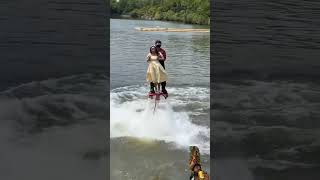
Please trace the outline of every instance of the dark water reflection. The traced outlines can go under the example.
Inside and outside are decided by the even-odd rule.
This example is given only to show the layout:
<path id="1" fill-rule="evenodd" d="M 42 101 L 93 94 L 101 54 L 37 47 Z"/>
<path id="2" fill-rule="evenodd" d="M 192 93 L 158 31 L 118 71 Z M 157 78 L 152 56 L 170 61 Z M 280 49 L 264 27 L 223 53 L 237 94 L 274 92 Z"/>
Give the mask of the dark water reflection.
<path id="1" fill-rule="evenodd" d="M 215 175 L 221 179 L 233 179 L 226 174 L 235 172 L 238 179 L 319 179 L 320 175 L 319 171 L 320 163 L 319 155 L 320 149 L 318 133 L 320 129 L 317 121 L 320 117 L 319 112 L 320 108 L 319 89 L 320 65 L 319 61 L 320 51 L 320 35 L 318 31 L 320 24 L 320 2 L 313 0 L 306 1 L 290 0 L 283 1 L 249 0 L 244 1 L 218 0 L 212 3 L 212 26 L 211 56 L 214 64 L 211 68 L 212 94 L 211 114 L 214 121 L 211 129 L 216 138 L 213 147 L 216 159 L 215 163 L 216 169 Z M 239 164 L 241 164 L 241 171 L 235 170 Z M 242 163 L 238 164 L 240 158 Z"/>

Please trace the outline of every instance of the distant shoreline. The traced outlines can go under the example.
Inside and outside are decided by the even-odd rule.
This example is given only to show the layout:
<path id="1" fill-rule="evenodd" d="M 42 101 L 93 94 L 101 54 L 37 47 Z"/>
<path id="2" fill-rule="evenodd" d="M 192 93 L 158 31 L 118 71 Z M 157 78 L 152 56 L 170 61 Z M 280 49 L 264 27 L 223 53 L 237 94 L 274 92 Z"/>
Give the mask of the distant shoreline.
<path id="1" fill-rule="evenodd" d="M 161 20 L 152 18 L 139 18 L 133 17 L 130 15 L 126 15 L 112 14 L 111 17 L 111 19 L 121 19 L 136 20 L 142 20 L 157 21 L 171 22 L 184 24 L 188 25 L 192 25 L 203 26 L 210 28 L 210 25 L 206 24 L 201 24 L 191 23 L 187 23 L 180 21 L 165 20 Z"/>
<path id="2" fill-rule="evenodd" d="M 145 20 L 155 20 L 164 21 L 181 22 L 186 24 L 209 25 L 211 24 L 210 7 L 210 0 L 203 0 L 199 1 L 193 0 L 188 1 L 184 0 L 159 0 L 155 1 L 139 0 L 111 0 L 111 17 L 116 16 L 123 16 L 126 18 L 137 18 Z"/>

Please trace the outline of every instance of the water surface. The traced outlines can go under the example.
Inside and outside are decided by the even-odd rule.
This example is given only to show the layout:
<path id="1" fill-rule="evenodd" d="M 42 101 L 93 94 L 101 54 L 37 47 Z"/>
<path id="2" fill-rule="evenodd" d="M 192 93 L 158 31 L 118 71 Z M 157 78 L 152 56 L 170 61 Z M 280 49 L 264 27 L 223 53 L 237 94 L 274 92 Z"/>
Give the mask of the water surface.
<path id="1" fill-rule="evenodd" d="M 111 160 L 111 179 L 187 179 L 189 175 L 188 164 L 189 157 L 188 146 L 197 144 L 202 152 L 203 166 L 209 173 L 210 161 L 209 156 L 210 152 L 209 131 L 210 124 L 209 119 L 209 74 L 210 59 L 209 52 L 209 33 L 153 32 L 136 31 L 135 27 L 153 27 L 158 26 L 172 28 L 195 28 L 202 27 L 169 22 L 137 20 L 111 19 L 110 43 L 111 55 L 111 93 L 110 98 L 111 120 L 110 126 L 111 138 L 110 154 Z M 154 102 L 147 99 L 147 95 L 149 88 L 146 82 L 146 72 L 147 68 L 146 55 L 156 39 L 160 39 L 167 54 L 166 68 L 169 78 L 166 85 L 170 97 L 166 100 L 162 99 L 154 112 Z"/>

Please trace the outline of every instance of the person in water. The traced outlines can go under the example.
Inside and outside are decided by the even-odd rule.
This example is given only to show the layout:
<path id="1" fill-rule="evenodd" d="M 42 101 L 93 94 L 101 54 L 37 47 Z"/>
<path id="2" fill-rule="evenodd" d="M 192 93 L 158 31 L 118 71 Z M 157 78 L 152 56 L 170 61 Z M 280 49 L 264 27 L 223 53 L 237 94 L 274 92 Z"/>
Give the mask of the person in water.
<path id="1" fill-rule="evenodd" d="M 191 146 L 191 157 L 189 163 L 189 167 L 191 171 L 191 173 L 190 180 L 208 180 L 210 179 L 208 174 L 202 170 L 200 162 L 200 153 L 198 147 L 194 146 Z"/>
<path id="2" fill-rule="evenodd" d="M 156 40 L 155 43 L 155 45 L 157 49 L 157 51 L 161 53 L 163 57 L 164 58 L 159 60 L 159 61 L 163 68 L 165 69 L 165 63 L 164 63 L 166 60 L 166 52 L 162 47 L 161 49 L 161 44 L 162 44 L 160 40 Z M 167 92 L 165 88 L 166 86 L 166 81 L 165 81 L 161 83 L 162 92 L 165 94 L 167 94 Z"/>
<path id="3" fill-rule="evenodd" d="M 147 56 L 147 61 L 149 65 L 148 66 L 146 78 L 149 83 L 150 81 L 150 93 L 154 93 L 155 91 L 154 89 L 156 84 L 160 84 L 166 81 L 167 81 L 167 74 L 165 70 L 161 64 L 160 63 L 164 58 L 162 54 L 162 53 L 159 52 L 155 46 L 151 46 L 150 49 L 150 51 Z"/>

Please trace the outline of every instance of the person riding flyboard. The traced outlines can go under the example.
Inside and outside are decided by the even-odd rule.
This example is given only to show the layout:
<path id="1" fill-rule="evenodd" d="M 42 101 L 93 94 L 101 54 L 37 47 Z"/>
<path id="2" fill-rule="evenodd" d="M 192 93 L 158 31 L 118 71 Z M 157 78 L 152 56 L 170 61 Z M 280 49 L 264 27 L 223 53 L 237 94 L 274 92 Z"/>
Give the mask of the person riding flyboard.
<path id="1" fill-rule="evenodd" d="M 160 61 L 163 61 L 164 57 L 162 53 L 157 50 L 156 46 L 150 46 L 150 51 L 147 56 L 148 67 L 147 71 L 146 80 L 151 83 L 150 84 L 150 88 L 149 97 L 152 98 L 154 97 L 152 96 L 156 96 L 156 100 L 160 100 L 161 95 L 167 98 L 167 93 L 165 89 L 165 84 L 163 87 L 164 82 L 168 81 L 167 80 L 167 74 L 163 66 L 161 65 Z M 162 85 L 162 92 L 160 92 L 160 85 Z"/>
<path id="2" fill-rule="evenodd" d="M 158 51 L 158 52 L 162 54 L 163 58 L 161 59 L 159 59 L 159 61 L 163 68 L 165 69 L 165 62 L 167 57 L 166 52 L 162 47 L 161 49 L 162 42 L 160 40 L 156 40 L 155 43 L 156 48 Z M 166 88 L 165 89 L 166 85 L 166 81 L 162 82 L 161 81 L 161 85 L 162 93 L 163 93 L 167 95 L 168 94 Z"/>

